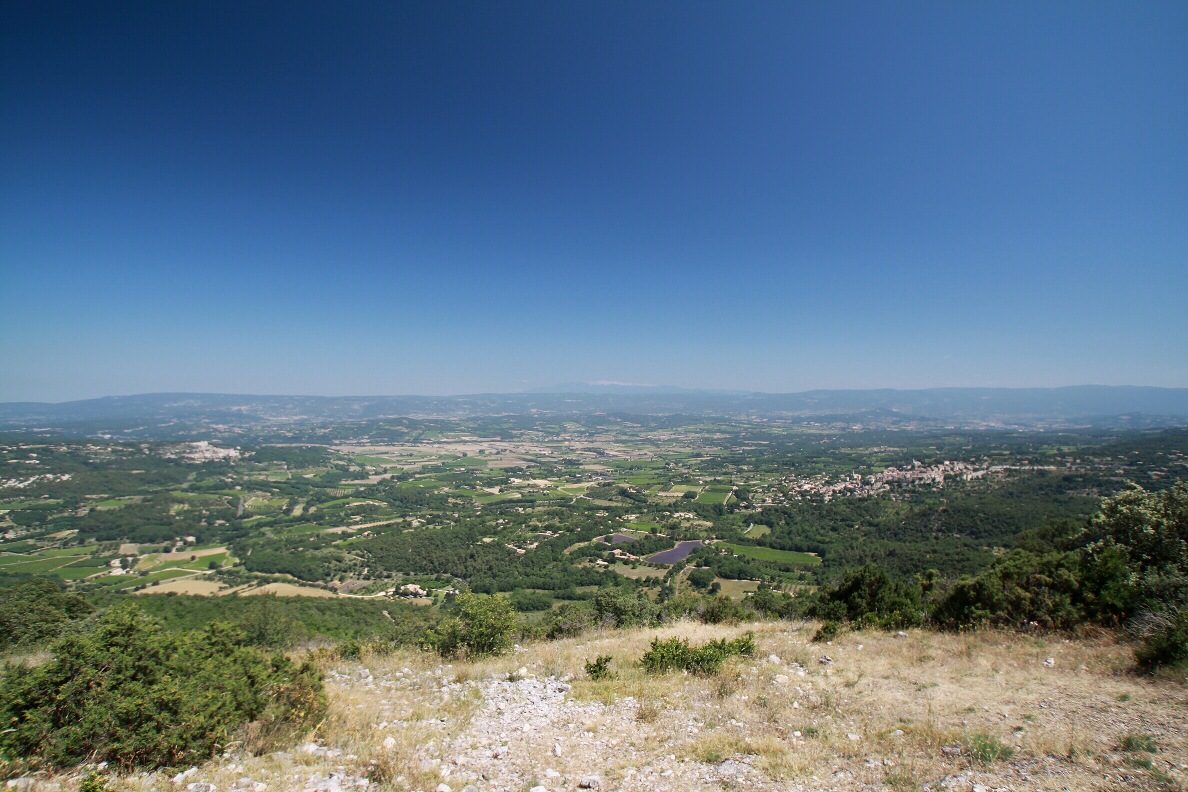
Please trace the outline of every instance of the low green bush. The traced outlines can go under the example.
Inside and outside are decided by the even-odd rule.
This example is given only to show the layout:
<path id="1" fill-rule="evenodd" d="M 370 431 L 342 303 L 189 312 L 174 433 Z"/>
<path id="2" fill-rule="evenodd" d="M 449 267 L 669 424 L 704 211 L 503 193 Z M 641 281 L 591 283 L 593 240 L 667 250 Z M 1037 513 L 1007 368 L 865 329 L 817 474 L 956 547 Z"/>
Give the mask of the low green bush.
<path id="1" fill-rule="evenodd" d="M 608 669 L 613 658 L 610 656 L 599 656 L 593 661 L 587 661 L 585 664 L 585 671 L 592 680 L 596 681 L 608 679 L 612 676 L 612 672 Z"/>
<path id="2" fill-rule="evenodd" d="M 1153 736 L 1145 734 L 1132 734 L 1125 735 L 1121 741 L 1120 746 L 1124 752 L 1133 753 L 1137 752 L 1156 753 L 1158 750 L 1157 742 Z"/>
<path id="3" fill-rule="evenodd" d="M 78 792 L 113 792 L 104 779 L 98 772 L 91 770 L 80 782 L 78 788 Z"/>
<path id="4" fill-rule="evenodd" d="M 838 622 L 833 620 L 829 620 L 824 622 L 814 635 L 811 640 L 816 643 L 831 641 L 840 633 L 840 626 Z"/>
<path id="5" fill-rule="evenodd" d="M 1140 667 L 1151 672 L 1162 667 L 1176 668 L 1188 666 L 1188 608 L 1168 608 L 1163 610 L 1147 614 L 1140 620 L 1139 629 L 1141 644 L 1136 653 L 1136 658 Z"/>
<path id="6" fill-rule="evenodd" d="M 629 627 L 639 625 L 647 625 L 655 623 L 659 617 L 660 608 L 641 591 L 633 591 L 629 589 L 607 588 L 599 591 L 594 597 L 593 604 L 598 619 L 603 626 Z"/>
<path id="7" fill-rule="evenodd" d="M 325 714 L 326 699 L 320 674 L 310 663 L 296 665 L 283 655 L 269 655 L 247 645 L 243 633 L 225 624 L 213 624 L 198 633 L 170 633 L 131 605 L 109 610 L 91 632 L 68 636 L 53 646 L 53 659 L 35 668 L 7 667 L 0 683 L 0 757 L 56 767 L 104 761 L 123 770 L 175 766 L 203 761 L 236 736 L 252 747 L 265 749 L 308 728 Z"/>
<path id="8" fill-rule="evenodd" d="M 547 638 L 556 639 L 574 636 L 594 627 L 598 619 L 592 603 L 579 601 L 577 602 L 565 602 L 555 611 L 546 630 Z"/>
<path id="9" fill-rule="evenodd" d="M 972 758 L 976 761 L 986 764 L 1001 760 L 1009 760 L 1014 754 L 1014 749 L 992 736 L 980 734 L 969 739 L 967 747 Z"/>
<path id="10" fill-rule="evenodd" d="M 682 670 L 701 675 L 712 675 L 720 669 L 725 660 L 732 656 L 752 656 L 755 650 L 753 634 L 749 632 L 743 636 L 731 641 L 724 639 L 708 642 L 700 646 L 691 647 L 687 639 L 673 638 L 662 641 L 656 638 L 652 640 L 650 650 L 643 655 L 641 661 L 647 673 L 665 673 L 678 670 Z"/>

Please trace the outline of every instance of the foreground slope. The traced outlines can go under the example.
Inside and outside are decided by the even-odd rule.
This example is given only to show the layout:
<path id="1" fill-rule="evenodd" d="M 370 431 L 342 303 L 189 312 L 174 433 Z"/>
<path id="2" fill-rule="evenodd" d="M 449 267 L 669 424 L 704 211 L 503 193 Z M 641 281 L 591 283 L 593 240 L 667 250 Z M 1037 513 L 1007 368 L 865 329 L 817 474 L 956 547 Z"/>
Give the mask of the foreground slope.
<path id="1" fill-rule="evenodd" d="M 519 648 L 508 657 L 473 663 L 440 664 L 429 654 L 409 652 L 327 664 L 331 714 L 305 744 L 291 751 L 245 758 L 230 745 L 226 757 L 195 769 L 174 782 L 161 773 L 121 779 L 120 789 L 183 789 L 338 790 L 355 788 L 484 790 L 575 789 L 583 782 L 621 790 L 751 789 L 806 790 L 1176 789 L 1188 770 L 1188 693 L 1181 679 L 1153 679 L 1132 674 L 1133 652 L 1107 635 L 1077 640 L 996 632 L 964 634 L 855 632 L 827 644 L 810 643 L 814 625 L 756 624 L 756 655 L 730 662 L 718 676 L 646 675 L 637 663 L 653 638 L 680 635 L 695 642 L 740 635 L 744 628 L 682 623 L 661 629 L 614 631 Z M 585 675 L 584 661 L 610 654 L 615 678 L 595 683 Z"/>

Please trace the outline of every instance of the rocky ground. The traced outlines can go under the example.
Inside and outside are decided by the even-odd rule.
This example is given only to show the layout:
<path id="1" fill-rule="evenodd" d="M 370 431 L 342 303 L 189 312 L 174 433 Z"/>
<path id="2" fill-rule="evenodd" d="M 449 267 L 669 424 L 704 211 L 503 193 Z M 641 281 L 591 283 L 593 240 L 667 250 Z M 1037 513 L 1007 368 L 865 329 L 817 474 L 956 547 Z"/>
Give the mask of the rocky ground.
<path id="1" fill-rule="evenodd" d="M 242 756 L 233 744 L 220 759 L 173 775 L 158 773 L 119 778 L 114 787 L 142 792 L 249 792 L 335 792 L 382 789 L 463 792 L 567 790 L 925 790 L 929 791 L 1179 789 L 1188 773 L 1188 687 L 1182 679 L 1140 677 L 1130 672 L 1132 653 L 1109 636 L 1080 640 L 990 632 L 967 635 L 849 633 L 828 644 L 811 643 L 813 625 L 764 624 L 755 626 L 757 654 L 731 663 L 717 676 L 647 675 L 637 663 L 653 636 L 683 635 L 695 642 L 741 634 L 745 629 L 687 623 L 658 630 L 612 631 L 584 638 L 522 647 L 508 657 L 478 663 L 440 664 L 431 656 L 410 652 L 331 664 L 327 669 L 331 716 L 303 745 L 258 757 Z M 612 655 L 613 679 L 591 682 L 583 663 L 600 655 Z M 78 777 L 17 780 L 16 788 L 70 790 Z"/>

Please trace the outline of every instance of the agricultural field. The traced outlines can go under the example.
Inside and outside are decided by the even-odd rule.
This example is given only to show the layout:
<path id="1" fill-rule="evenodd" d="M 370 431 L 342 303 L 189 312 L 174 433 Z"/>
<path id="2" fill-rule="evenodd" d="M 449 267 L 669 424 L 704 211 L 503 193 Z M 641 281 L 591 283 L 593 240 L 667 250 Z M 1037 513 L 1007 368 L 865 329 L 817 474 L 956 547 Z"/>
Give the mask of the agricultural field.
<path id="1" fill-rule="evenodd" d="M 715 545 L 715 547 L 726 549 L 733 553 L 757 560 L 793 564 L 801 564 L 811 566 L 820 564 L 821 560 L 816 554 L 783 550 L 767 547 L 748 545 L 741 545 L 723 542 Z"/>
<path id="2" fill-rule="evenodd" d="M 1172 429 L 1148 432 L 888 431 L 775 420 L 544 415 L 326 424 L 280 438 L 266 425 L 214 446 L 183 442 L 11 439 L 0 442 L 0 466 L 37 471 L 0 490 L 0 577 L 51 576 L 74 591 L 202 594 L 271 591 L 289 596 L 402 599 L 401 587 L 415 584 L 437 607 L 456 591 L 504 592 L 528 608 L 554 607 L 609 587 L 643 587 L 652 598 L 688 564 L 707 568 L 723 590 L 738 598 L 762 581 L 784 587 L 820 585 L 846 569 L 874 560 L 901 578 L 929 568 L 949 577 L 975 572 L 1017 542 L 1020 535 L 1055 520 L 1083 520 L 1107 496 L 1133 483 L 1160 489 L 1188 476 L 1188 432 Z M 606 536 L 630 537 L 632 541 L 595 541 Z"/>

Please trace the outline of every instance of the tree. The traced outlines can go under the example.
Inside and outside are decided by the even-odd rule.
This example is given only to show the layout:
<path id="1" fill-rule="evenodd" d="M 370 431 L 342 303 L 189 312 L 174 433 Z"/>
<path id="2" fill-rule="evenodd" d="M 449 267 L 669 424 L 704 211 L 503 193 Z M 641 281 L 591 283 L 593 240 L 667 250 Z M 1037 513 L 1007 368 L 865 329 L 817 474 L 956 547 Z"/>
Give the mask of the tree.
<path id="1" fill-rule="evenodd" d="M 919 625 L 923 619 L 919 587 L 901 583 L 891 579 L 875 564 L 868 564 L 860 569 L 846 575 L 837 586 L 822 595 L 815 609 L 815 615 L 826 620 L 841 619 L 888 628 L 894 628 Z"/>
<path id="2" fill-rule="evenodd" d="M 603 589 L 596 594 L 594 600 L 594 610 L 603 625 L 623 627 L 653 623 L 658 616 L 659 610 L 642 591 L 633 592 L 625 589 Z"/>
<path id="3" fill-rule="evenodd" d="M 511 648 L 516 625 L 515 610 L 506 598 L 498 595 L 485 596 L 467 592 L 457 596 L 458 616 L 446 620 L 439 629 L 427 632 L 426 643 L 444 657 L 499 655 Z"/>
<path id="4" fill-rule="evenodd" d="M 1088 556 L 1086 565 L 1090 569 L 1125 565 L 1133 592 L 1133 602 L 1141 607 L 1157 607 L 1165 603 L 1179 603 L 1188 600 L 1188 484 L 1181 482 L 1169 489 L 1159 492 L 1149 492 L 1137 486 L 1115 497 L 1103 501 L 1101 511 L 1091 519 L 1084 536 Z"/>

